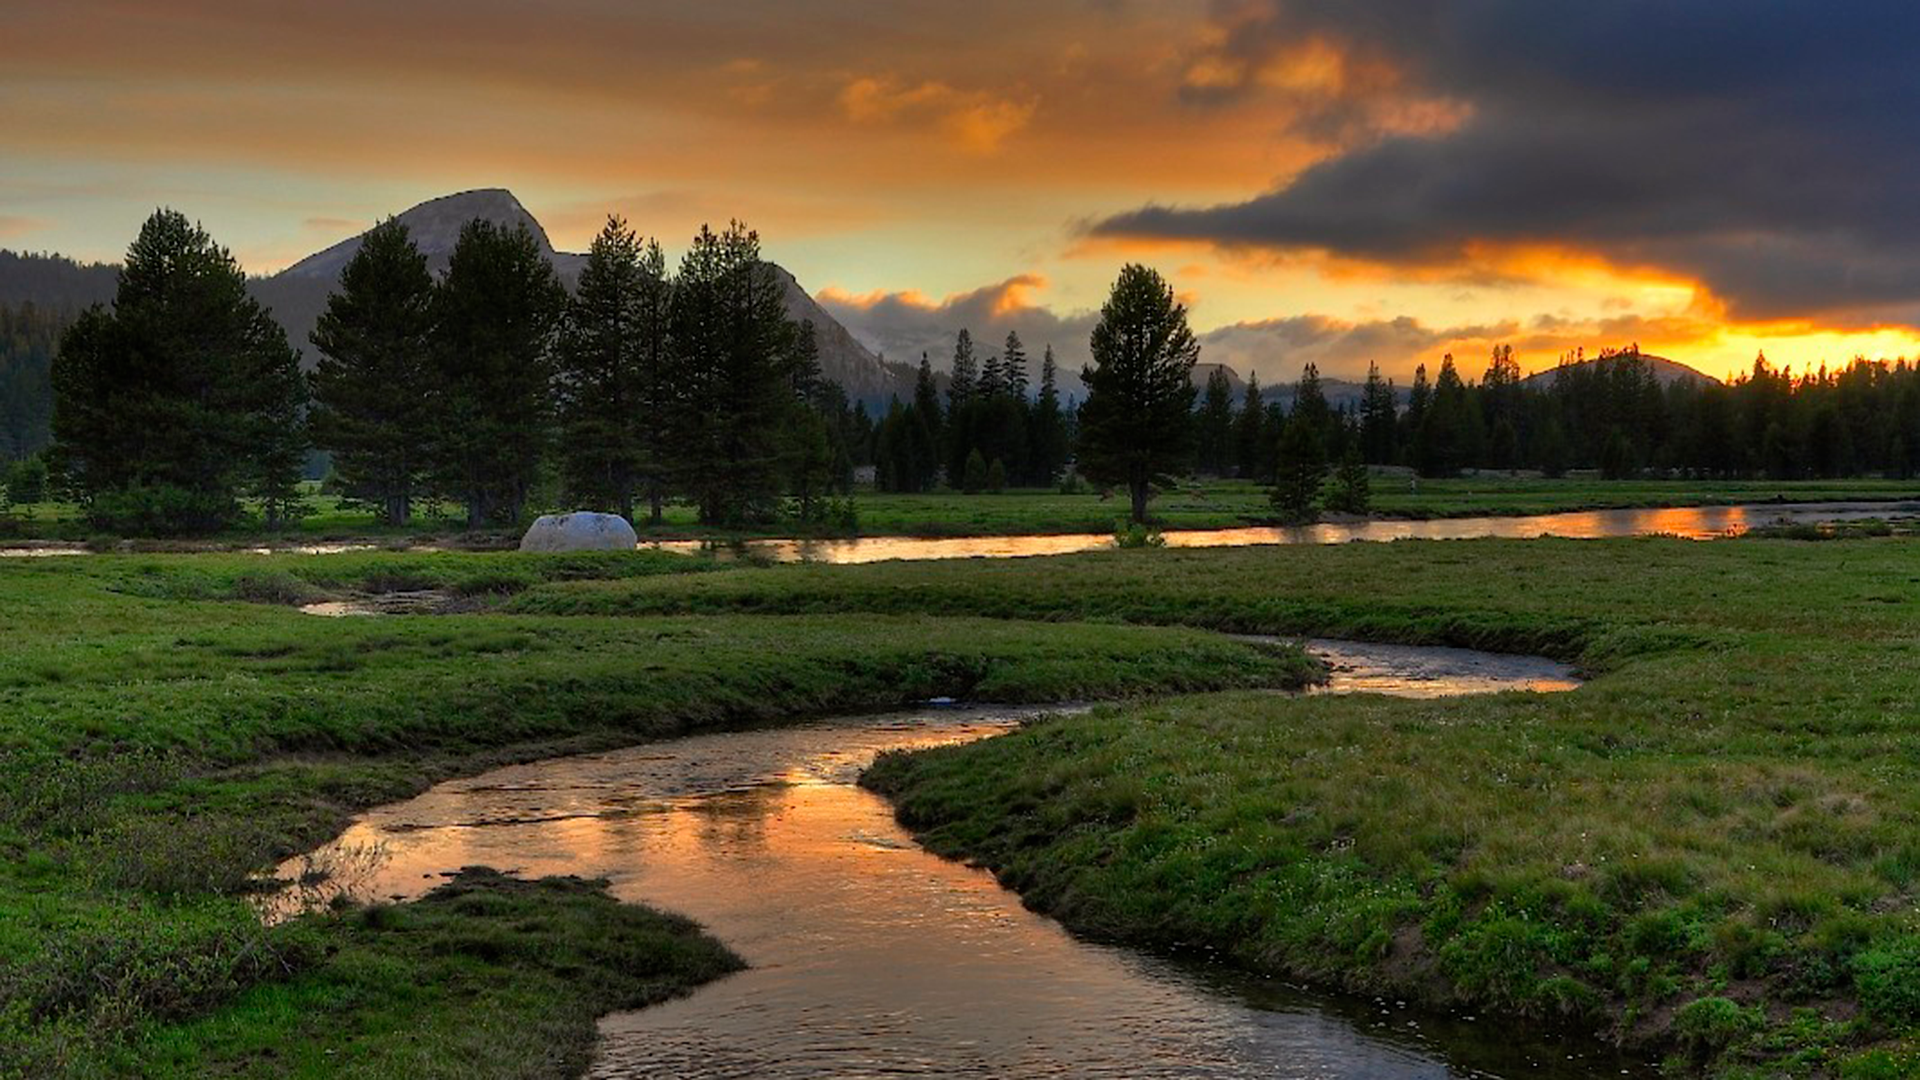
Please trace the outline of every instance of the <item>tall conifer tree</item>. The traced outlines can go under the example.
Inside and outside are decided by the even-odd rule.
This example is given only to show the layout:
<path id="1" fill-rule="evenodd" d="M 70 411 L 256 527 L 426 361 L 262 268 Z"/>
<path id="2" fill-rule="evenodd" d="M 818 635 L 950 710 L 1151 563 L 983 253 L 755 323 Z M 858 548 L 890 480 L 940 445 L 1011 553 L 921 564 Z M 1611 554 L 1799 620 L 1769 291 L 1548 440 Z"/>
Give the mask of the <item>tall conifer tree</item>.
<path id="1" fill-rule="evenodd" d="M 1263 480 L 1264 466 L 1269 455 L 1266 448 L 1271 433 L 1257 373 L 1249 371 L 1242 407 L 1236 418 L 1233 426 L 1234 458 L 1240 478 Z"/>
<path id="2" fill-rule="evenodd" d="M 437 393 L 435 454 L 440 487 L 466 504 L 469 527 L 519 521 L 549 441 L 552 418 L 552 347 L 567 304 L 567 294 L 531 234 L 523 227 L 511 231 L 478 218 L 464 226 L 434 300 L 434 355 Z"/>
<path id="3" fill-rule="evenodd" d="M 1226 475 L 1230 470 L 1233 412 L 1230 383 L 1225 368 L 1215 366 L 1210 373 L 1196 421 L 1197 462 L 1200 471 L 1214 475 Z"/>
<path id="4" fill-rule="evenodd" d="M 314 400 L 310 420 L 316 444 L 332 453 L 332 467 L 350 497 L 372 504 L 383 523 L 405 525 L 428 464 L 432 427 L 431 309 L 434 285 L 426 260 L 398 220 L 388 219 L 369 231 L 341 274 L 339 289 L 331 296 L 309 339 L 320 355 L 310 378 Z"/>
<path id="5" fill-rule="evenodd" d="M 162 209 L 149 218 L 127 254 L 112 308 L 92 307 L 66 332 L 50 375 L 55 398 L 53 433 L 69 479 L 85 501 L 94 525 L 118 531 L 161 533 L 207 532 L 229 526 L 239 518 L 239 495 L 262 495 L 272 516 L 290 502 L 305 441 L 299 412 L 305 396 L 296 354 L 268 312 L 248 295 L 244 276 L 229 253 L 180 213 Z"/>
<path id="6" fill-rule="evenodd" d="M 673 423 L 675 475 L 698 508 L 702 523 L 731 526 L 761 523 L 773 518 L 780 495 L 782 426 L 793 399 L 791 379 L 794 324 L 787 318 L 783 291 L 771 265 L 761 260 L 758 235 L 736 221 L 722 234 L 703 226 L 684 258 L 673 290 L 670 334 L 675 405 Z"/>
<path id="7" fill-rule="evenodd" d="M 1030 385 L 1027 354 L 1017 332 L 1010 331 L 1006 339 L 1002 362 L 1002 378 L 1006 391 L 1019 401 L 1025 403 Z"/>
<path id="8" fill-rule="evenodd" d="M 665 287 L 656 244 L 645 246 L 623 220 L 612 216 L 593 243 L 554 353 L 561 459 L 568 491 L 589 506 L 614 510 L 631 521 L 637 496 L 644 491 L 662 418 L 651 393 L 658 378 L 658 336 L 664 333 L 658 294 Z"/>
<path id="9" fill-rule="evenodd" d="M 1191 464 L 1193 441 L 1191 373 L 1200 349 L 1188 325 L 1185 308 L 1176 301 L 1172 289 L 1158 273 L 1142 265 L 1131 264 L 1122 269 L 1091 337 L 1092 364 L 1082 372 L 1090 394 L 1080 413 L 1079 468 L 1094 481 L 1124 485 L 1129 492 L 1131 520 L 1144 525 L 1152 486 L 1170 483 L 1174 474 Z"/>
<path id="10" fill-rule="evenodd" d="M 1053 350 L 1050 344 L 1043 353 L 1039 391 L 1032 410 L 1029 465 L 1032 481 L 1043 486 L 1052 485 L 1064 469 L 1069 448 L 1068 428 L 1057 387 L 1057 365 Z"/>

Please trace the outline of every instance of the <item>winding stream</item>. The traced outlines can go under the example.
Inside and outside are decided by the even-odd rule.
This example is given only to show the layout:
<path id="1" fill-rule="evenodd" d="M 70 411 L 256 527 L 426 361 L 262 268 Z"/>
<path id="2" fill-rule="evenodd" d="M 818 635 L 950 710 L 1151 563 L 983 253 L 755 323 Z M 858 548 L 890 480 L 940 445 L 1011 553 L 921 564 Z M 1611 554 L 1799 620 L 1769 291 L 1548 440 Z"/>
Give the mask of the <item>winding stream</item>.
<path id="1" fill-rule="evenodd" d="M 360 898 L 417 898 L 459 866 L 484 864 L 536 875 L 569 873 L 609 878 L 615 896 L 691 915 L 747 959 L 751 968 L 663 1006 L 604 1018 L 596 1077 L 1337 1077 L 1592 1077 L 1642 1073 L 1642 1065 L 1596 1049 L 1520 1039 L 1498 1019 L 1413 1012 L 1393 1002 L 1324 996 L 1278 983 L 1078 940 L 998 886 L 989 874 L 925 853 L 895 821 L 888 803 L 854 784 L 859 772 L 882 750 L 949 744 L 1006 733 L 1036 710 L 941 709 L 689 738 L 518 766 L 448 783 L 361 817 L 317 858 L 348 871 L 340 884 Z M 1549 661 L 1449 650 L 1310 642 L 1335 670 L 1330 692 L 1378 691 L 1425 696 L 1514 688 L 1563 689 L 1575 685 L 1570 670 Z"/>

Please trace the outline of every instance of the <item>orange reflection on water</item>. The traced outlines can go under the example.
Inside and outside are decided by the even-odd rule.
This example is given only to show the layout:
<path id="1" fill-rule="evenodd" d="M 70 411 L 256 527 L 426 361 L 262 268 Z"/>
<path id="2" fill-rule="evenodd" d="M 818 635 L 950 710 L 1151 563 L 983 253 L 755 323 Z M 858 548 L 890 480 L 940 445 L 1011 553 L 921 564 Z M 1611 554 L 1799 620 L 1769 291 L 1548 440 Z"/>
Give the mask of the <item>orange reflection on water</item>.
<path id="1" fill-rule="evenodd" d="M 1760 524 L 1844 521 L 1872 517 L 1911 516 L 1920 505 L 1909 503 L 1824 503 L 1741 506 L 1617 509 L 1520 516 L 1469 517 L 1420 520 L 1375 519 L 1353 522 L 1329 522 L 1297 527 L 1259 526 L 1198 530 L 1167 530 L 1163 535 L 1168 548 L 1199 548 L 1492 538 L 1529 539 L 1544 537 L 1583 539 L 1659 535 L 1706 540 L 1738 535 Z M 1037 557 L 1113 548 L 1113 536 L 1102 533 L 946 538 L 880 537 L 833 540 L 757 540 L 738 545 L 740 550 L 777 561 L 852 564 L 892 560 Z M 701 541 L 661 541 L 641 546 L 684 552 L 731 549 Z"/>

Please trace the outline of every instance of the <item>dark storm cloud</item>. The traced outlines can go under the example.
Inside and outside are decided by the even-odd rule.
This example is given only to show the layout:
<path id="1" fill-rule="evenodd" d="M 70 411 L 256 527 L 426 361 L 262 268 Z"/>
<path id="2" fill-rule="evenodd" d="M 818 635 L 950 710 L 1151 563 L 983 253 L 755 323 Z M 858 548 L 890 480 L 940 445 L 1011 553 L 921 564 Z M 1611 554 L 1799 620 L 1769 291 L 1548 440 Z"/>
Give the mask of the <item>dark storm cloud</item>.
<path id="1" fill-rule="evenodd" d="M 1660 268 L 1698 279 L 1728 302 L 1734 317 L 1870 318 L 1920 300 L 1920 62 L 1920 7 L 1904 2 L 1726 4 L 1696 0 L 1633 0 L 1585 5 L 1516 0 L 1385 0 L 1364 4 L 1236 0 L 1217 7 L 1224 36 L 1205 62 L 1233 76 L 1209 81 L 1205 100 L 1253 99 L 1263 92 L 1260 72 L 1309 40 L 1328 43 L 1355 64 L 1391 65 L 1409 86 L 1468 107 L 1463 123 L 1436 135 L 1366 134 L 1278 189 L 1242 203 L 1205 208 L 1148 207 L 1099 222 L 1096 235 L 1208 241 L 1228 246 L 1319 249 L 1393 265 L 1463 265 L 1476 242 L 1562 245 L 1593 251 L 1619 264 Z"/>

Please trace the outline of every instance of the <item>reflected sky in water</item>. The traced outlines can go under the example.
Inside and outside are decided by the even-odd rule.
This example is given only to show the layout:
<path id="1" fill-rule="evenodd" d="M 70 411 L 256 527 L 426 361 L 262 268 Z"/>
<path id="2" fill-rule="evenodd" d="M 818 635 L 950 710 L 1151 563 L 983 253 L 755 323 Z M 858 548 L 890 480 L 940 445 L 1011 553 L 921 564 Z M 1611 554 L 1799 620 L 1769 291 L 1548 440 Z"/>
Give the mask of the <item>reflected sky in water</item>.
<path id="1" fill-rule="evenodd" d="M 894 822 L 888 803 L 854 785 L 859 772 L 882 750 L 930 747 L 999 735 L 1034 715 L 1030 710 L 950 709 L 766 730 L 712 735 L 507 768 L 447 784 L 362 817 L 321 856 L 348 868 L 348 886 L 361 897 L 413 898 L 464 864 L 607 877 L 616 896 L 692 915 L 744 956 L 752 968 L 667 1005 L 606 1018 L 595 1077 L 792 1077 L 833 1076 L 1312 1077 L 1615 1076 L 1638 1067 L 1587 1048 L 1514 1040 L 1504 1024 L 1486 1018 L 1418 1013 L 1390 1003 L 1319 996 L 1283 984 L 1081 941 L 1025 908 L 986 873 L 927 854 Z M 1425 694 L 1571 679 L 1552 662 L 1443 650 L 1390 650 L 1339 642 L 1314 642 L 1348 692 L 1366 689 Z M 331 856 L 378 850 L 378 860 Z"/>

